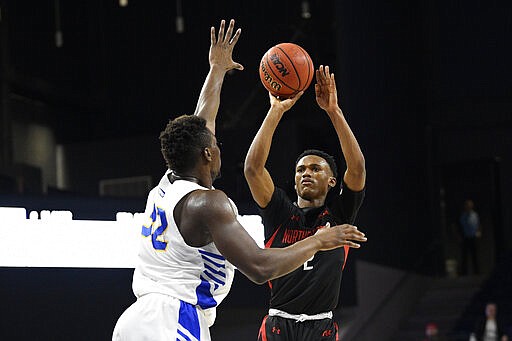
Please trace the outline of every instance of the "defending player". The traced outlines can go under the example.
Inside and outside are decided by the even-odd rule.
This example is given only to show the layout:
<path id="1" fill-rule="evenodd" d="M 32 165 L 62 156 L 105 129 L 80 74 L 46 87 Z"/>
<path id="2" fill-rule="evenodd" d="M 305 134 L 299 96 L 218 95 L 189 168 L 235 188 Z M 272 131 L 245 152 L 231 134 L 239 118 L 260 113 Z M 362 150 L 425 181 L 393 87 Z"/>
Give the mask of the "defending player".
<path id="1" fill-rule="evenodd" d="M 338 106 L 334 75 L 329 73 L 329 67 L 320 66 L 316 73 L 315 91 L 317 104 L 328 114 L 337 133 L 347 167 L 342 179 L 342 192 L 331 202 L 325 203 L 328 191 L 337 185 L 337 168 L 334 158 L 324 152 L 316 150 L 307 150 L 297 158 L 295 170 L 295 186 L 298 200 L 292 203 L 283 190 L 275 186 L 271 177 L 265 166 L 269 153 L 274 132 L 284 113 L 292 107 L 297 100 L 285 100 L 281 101 L 269 94 L 271 106 L 263 123 L 252 142 L 245 161 L 245 176 L 254 199 L 261 209 L 265 233 L 265 245 L 269 248 L 277 248 L 288 247 L 311 235 L 324 226 L 354 222 L 359 208 L 363 201 L 366 175 L 364 158 L 357 141 Z M 318 340 L 337 340 L 338 329 L 332 318 L 332 312 L 337 305 L 343 269 L 348 255 L 349 245 L 343 248 L 317 253 L 300 267 L 287 275 L 270 281 L 271 297 L 269 313 L 262 322 L 258 339 L 262 341 L 293 340 L 313 341 Z"/>
<path id="2" fill-rule="evenodd" d="M 236 219 L 237 210 L 234 204 L 222 191 L 213 189 L 212 183 L 219 174 L 221 163 L 220 152 L 215 136 L 215 120 L 219 106 L 221 86 L 226 72 L 231 69 L 242 69 L 241 65 L 232 61 L 232 51 L 240 35 L 240 29 L 233 34 L 234 24 L 232 19 L 225 34 L 222 20 L 217 38 L 213 27 L 211 31 L 210 70 L 200 94 L 195 114 L 191 116 L 181 116 L 169 122 L 160 136 L 162 153 L 169 169 L 148 196 L 145 213 L 147 221 L 142 228 L 138 261 L 133 278 L 133 290 L 138 300 L 120 316 L 113 333 L 113 340 L 210 340 L 209 328 L 215 320 L 215 307 L 227 296 L 232 283 L 235 266 L 256 283 L 261 283 L 292 271 L 320 250 L 356 244 L 352 241 L 365 241 L 364 235 L 350 225 L 337 226 L 332 229 L 326 229 L 288 248 L 267 250 L 260 249 Z"/>

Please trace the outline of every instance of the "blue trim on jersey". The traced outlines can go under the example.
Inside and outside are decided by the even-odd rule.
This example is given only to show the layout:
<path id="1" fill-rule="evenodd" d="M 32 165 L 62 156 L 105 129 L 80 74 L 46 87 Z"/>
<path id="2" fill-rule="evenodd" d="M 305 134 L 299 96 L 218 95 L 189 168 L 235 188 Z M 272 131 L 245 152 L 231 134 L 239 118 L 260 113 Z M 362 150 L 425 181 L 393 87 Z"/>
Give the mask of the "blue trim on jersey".
<path id="1" fill-rule="evenodd" d="M 198 340 L 200 339 L 200 327 L 198 315 L 196 307 L 186 302 L 180 301 L 180 308 L 179 313 L 178 324 L 185 329 Z M 184 337 L 188 340 L 191 339 L 178 329 L 178 333 Z"/>
<path id="2" fill-rule="evenodd" d="M 221 270 L 216 270 L 207 264 L 205 263 L 204 265 L 205 269 L 209 270 L 213 273 L 218 275 L 224 278 L 226 278 L 226 274 Z"/>
<path id="3" fill-rule="evenodd" d="M 218 304 L 213 296 L 212 289 L 212 285 L 215 292 L 220 286 L 225 286 L 225 279 L 227 276 L 225 270 L 225 259 L 222 255 L 198 249 L 198 251 L 204 261 L 203 265 L 205 269 L 200 277 L 201 282 L 196 289 L 197 303 L 201 308 L 205 309 L 213 307 Z M 223 263 L 218 262 L 219 260 Z"/>
<path id="4" fill-rule="evenodd" d="M 203 309 L 205 309 L 217 306 L 217 303 L 213 297 L 213 296 L 210 290 L 211 286 L 209 281 L 205 280 L 201 275 L 201 282 L 197 288 L 196 287 L 197 304 Z"/>
<path id="5" fill-rule="evenodd" d="M 203 255 L 209 256 L 220 260 L 225 260 L 225 259 L 222 255 L 209 252 L 199 249 L 198 251 Z"/>
<path id="6" fill-rule="evenodd" d="M 225 285 L 225 282 L 217 278 L 212 274 L 206 270 L 202 273 L 207 276 L 212 280 L 217 283 L 221 285 Z M 200 277 L 204 279 L 202 276 Z"/>
<path id="7" fill-rule="evenodd" d="M 218 263 L 213 261 L 213 260 L 206 256 L 202 255 L 201 256 L 203 259 L 204 260 L 216 266 L 217 267 L 221 268 L 225 268 L 225 264 Z"/>
<path id="8" fill-rule="evenodd" d="M 158 195 L 159 193 L 160 197 L 164 197 L 165 195 L 165 191 L 163 189 L 159 188 L 158 189 Z"/>

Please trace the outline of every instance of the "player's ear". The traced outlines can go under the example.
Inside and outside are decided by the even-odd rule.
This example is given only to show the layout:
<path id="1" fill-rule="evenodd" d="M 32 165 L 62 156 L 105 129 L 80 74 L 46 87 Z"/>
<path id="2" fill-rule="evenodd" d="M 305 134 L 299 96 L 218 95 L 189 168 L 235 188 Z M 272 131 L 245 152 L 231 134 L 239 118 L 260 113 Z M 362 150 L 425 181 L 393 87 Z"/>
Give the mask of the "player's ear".
<path id="1" fill-rule="evenodd" d="M 331 188 L 334 188 L 336 185 L 337 181 L 335 177 L 330 177 L 328 182 L 328 186 Z"/>
<path id="2" fill-rule="evenodd" d="M 212 153 L 209 147 L 205 147 L 203 150 L 203 153 L 202 153 L 205 158 L 209 161 L 213 160 L 212 159 Z"/>

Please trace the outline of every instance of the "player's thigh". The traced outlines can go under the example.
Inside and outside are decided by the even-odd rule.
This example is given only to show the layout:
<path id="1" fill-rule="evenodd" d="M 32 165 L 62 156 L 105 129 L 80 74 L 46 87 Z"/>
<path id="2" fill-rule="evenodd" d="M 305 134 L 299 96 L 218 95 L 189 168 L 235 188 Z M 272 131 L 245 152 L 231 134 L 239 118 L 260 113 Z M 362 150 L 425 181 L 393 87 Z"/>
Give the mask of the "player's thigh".
<path id="1" fill-rule="evenodd" d="M 336 341 L 339 339 L 338 334 L 338 324 L 331 319 L 323 319 L 319 320 L 304 321 L 300 326 L 301 329 L 299 331 L 297 340 L 300 341 L 312 341 L 316 340 L 321 341 Z"/>
<path id="2" fill-rule="evenodd" d="M 295 321 L 274 316 L 265 316 L 260 327 L 258 337 L 258 341 L 291 341 L 295 340 L 295 330 L 293 329 L 293 325 Z"/>

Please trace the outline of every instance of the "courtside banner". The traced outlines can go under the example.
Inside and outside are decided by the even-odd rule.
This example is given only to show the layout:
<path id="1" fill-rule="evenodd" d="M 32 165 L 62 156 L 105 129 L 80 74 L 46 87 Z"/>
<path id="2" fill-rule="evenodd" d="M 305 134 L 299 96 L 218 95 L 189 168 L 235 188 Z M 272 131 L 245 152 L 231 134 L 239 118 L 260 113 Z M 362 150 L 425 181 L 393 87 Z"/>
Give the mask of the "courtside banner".
<path id="1" fill-rule="evenodd" d="M 72 211 L 34 211 L 28 212 L 24 207 L 0 207 L 0 267 L 55 267 L 78 268 L 135 268 L 139 240 L 144 217 L 142 213 L 118 212 L 115 221 L 89 220 L 74 220 Z M 263 248 L 263 229 L 261 218 L 256 215 L 242 215 L 237 218 L 247 231 L 255 240 L 259 246 Z"/>

